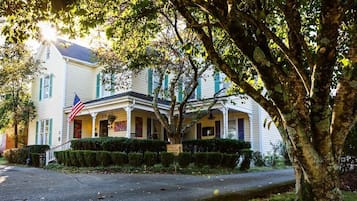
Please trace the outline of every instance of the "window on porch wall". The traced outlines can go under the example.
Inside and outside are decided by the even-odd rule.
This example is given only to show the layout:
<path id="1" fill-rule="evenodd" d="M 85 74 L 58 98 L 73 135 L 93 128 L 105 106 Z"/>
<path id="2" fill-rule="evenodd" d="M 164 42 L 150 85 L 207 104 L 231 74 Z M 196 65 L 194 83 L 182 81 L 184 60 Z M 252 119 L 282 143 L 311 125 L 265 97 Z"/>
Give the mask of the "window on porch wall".
<path id="1" fill-rule="evenodd" d="M 52 141 L 52 119 L 43 119 L 45 120 L 41 120 L 37 121 L 36 126 L 36 144 L 46 144 L 51 145 Z"/>

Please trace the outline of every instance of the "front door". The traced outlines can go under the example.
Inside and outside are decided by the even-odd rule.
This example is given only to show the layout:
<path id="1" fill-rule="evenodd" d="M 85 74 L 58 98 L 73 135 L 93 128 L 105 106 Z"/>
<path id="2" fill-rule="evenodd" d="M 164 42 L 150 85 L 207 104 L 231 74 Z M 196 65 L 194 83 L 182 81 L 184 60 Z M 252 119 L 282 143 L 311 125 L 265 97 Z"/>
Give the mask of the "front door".
<path id="1" fill-rule="evenodd" d="M 100 123 L 99 137 L 107 137 L 108 135 L 108 120 L 101 120 Z"/>
<path id="2" fill-rule="evenodd" d="M 82 130 L 82 121 L 80 120 L 74 120 L 74 127 L 73 134 L 73 138 L 81 138 Z"/>

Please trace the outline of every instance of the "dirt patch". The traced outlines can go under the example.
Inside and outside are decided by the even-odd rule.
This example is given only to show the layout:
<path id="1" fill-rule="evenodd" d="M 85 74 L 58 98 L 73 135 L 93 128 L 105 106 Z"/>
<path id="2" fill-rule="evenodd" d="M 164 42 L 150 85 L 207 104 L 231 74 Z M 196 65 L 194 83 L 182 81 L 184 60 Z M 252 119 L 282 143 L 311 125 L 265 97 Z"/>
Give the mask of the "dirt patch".
<path id="1" fill-rule="evenodd" d="M 355 172 L 349 172 L 345 173 L 340 176 L 341 184 L 341 189 L 347 191 L 357 192 L 357 171 L 353 171 Z"/>

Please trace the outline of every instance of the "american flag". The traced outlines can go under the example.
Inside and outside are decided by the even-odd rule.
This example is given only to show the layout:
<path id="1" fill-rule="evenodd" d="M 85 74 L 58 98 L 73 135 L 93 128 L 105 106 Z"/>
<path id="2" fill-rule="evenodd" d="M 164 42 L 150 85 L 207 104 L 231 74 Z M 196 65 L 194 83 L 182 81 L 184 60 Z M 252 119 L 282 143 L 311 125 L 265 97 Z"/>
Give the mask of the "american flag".
<path id="1" fill-rule="evenodd" d="M 72 109 L 69 115 L 69 119 L 67 120 L 72 121 L 79 112 L 84 108 L 84 104 L 82 103 L 80 99 L 77 95 L 76 93 L 75 95 L 73 104 Z"/>

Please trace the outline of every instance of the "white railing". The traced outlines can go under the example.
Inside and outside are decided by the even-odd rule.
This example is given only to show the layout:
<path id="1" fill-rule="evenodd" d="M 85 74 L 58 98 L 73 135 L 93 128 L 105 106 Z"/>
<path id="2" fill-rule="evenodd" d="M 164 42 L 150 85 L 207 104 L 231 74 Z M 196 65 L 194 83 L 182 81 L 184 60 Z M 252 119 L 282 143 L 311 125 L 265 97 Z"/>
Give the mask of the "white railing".
<path id="1" fill-rule="evenodd" d="M 57 151 L 62 151 L 70 149 L 71 143 L 71 141 L 68 141 L 63 144 L 53 147 L 50 149 L 46 151 L 46 165 L 48 165 L 48 163 L 54 161 L 56 159 L 54 155 L 54 152 Z"/>

